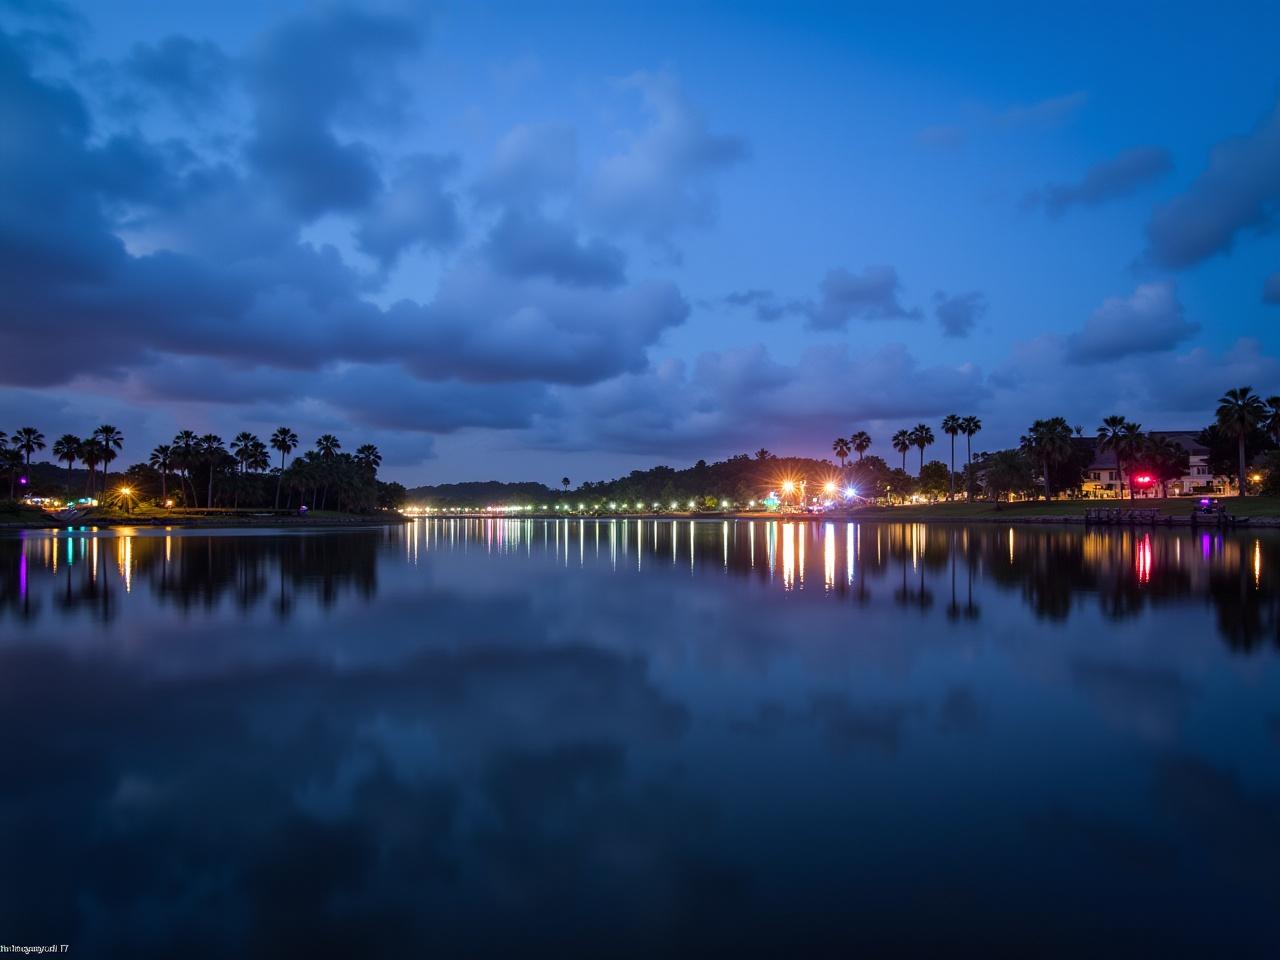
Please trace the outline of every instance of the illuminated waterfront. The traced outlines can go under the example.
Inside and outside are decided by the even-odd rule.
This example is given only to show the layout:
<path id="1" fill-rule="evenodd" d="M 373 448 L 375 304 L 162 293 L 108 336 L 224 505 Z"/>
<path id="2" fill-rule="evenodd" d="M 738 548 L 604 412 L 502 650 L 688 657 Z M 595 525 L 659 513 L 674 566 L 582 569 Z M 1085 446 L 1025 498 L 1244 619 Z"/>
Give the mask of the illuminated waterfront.
<path id="1" fill-rule="evenodd" d="M 1270 878 L 1280 843 L 1279 535 L 1038 527 L 660 520 L 432 520 L 346 531 L 37 531 L 0 538 L 0 716 L 8 785 L 3 828 L 13 862 L 0 893 L 4 925 L 74 942 L 90 956 L 218 956 L 245 942 L 261 953 L 392 955 L 405 946 L 471 942 L 477 953 L 506 954 L 538 947 L 653 956 L 676 943 L 792 951 L 836 940 L 941 946 L 956 936 L 1006 947 L 1049 938 L 1068 953 L 1102 936 L 1117 947 L 1196 943 L 1256 950 L 1278 933 Z"/>

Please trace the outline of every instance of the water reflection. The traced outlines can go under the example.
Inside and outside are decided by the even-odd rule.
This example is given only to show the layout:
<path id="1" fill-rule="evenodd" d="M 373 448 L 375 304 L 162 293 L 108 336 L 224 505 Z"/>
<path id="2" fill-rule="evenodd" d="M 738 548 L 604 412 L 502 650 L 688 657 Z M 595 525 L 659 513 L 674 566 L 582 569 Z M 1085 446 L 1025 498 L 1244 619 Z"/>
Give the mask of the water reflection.
<path id="1" fill-rule="evenodd" d="M 291 617 L 300 603 L 330 608 L 347 592 L 368 603 L 375 599 L 379 571 L 398 562 L 416 567 L 425 555 L 482 552 L 491 557 L 555 558 L 564 567 L 606 564 L 611 573 L 645 575 L 649 568 L 680 568 L 698 578 L 714 571 L 777 586 L 785 594 L 818 595 L 865 604 L 884 600 L 928 614 L 942 593 L 948 619 L 980 619 L 984 592 L 1015 590 L 1040 618 L 1064 621 L 1082 604 L 1094 604 L 1110 620 L 1130 619 L 1153 605 L 1207 602 L 1216 610 L 1220 637 L 1244 651 L 1280 639 L 1275 573 L 1280 557 L 1280 537 L 1268 533 L 1237 536 L 1201 532 L 1063 528 L 775 522 L 465 520 L 420 520 L 405 527 L 323 534 L 232 536 L 199 532 L 138 530 L 33 532 L 0 540 L 0 611 L 21 619 L 79 611 L 107 621 L 117 614 L 121 597 L 141 587 L 156 601 L 185 609 L 230 603 L 243 610 L 269 605 L 278 616 Z"/>
<path id="2" fill-rule="evenodd" d="M 7 783 L 0 824 L 10 870 L 0 873 L 0 925 L 12 943 L 70 942 L 84 955 L 115 957 L 502 955 L 827 954 L 834 943 L 939 953 L 980 941 L 989 953 L 1085 953 L 1103 929 L 1116 952 L 1262 953 L 1279 935 L 1272 877 L 1280 843 L 1276 536 L 1082 528 L 660 521 L 420 520 L 401 528 L 250 534 L 174 530 L 60 531 L 0 537 L 0 749 Z"/>

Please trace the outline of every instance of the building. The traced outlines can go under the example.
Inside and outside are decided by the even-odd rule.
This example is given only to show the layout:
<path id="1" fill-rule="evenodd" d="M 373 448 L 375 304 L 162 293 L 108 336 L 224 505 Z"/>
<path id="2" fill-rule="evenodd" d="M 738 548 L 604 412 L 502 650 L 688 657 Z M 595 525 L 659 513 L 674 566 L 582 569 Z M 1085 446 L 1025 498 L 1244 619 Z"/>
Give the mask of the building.
<path id="1" fill-rule="evenodd" d="M 1213 476 L 1208 463 L 1209 449 L 1197 440 L 1198 431 L 1173 430 L 1169 431 L 1149 431 L 1147 436 L 1167 438 L 1187 451 L 1190 459 L 1187 471 L 1183 476 L 1169 481 L 1166 486 L 1169 496 L 1197 495 L 1228 495 L 1234 491 L 1234 482 L 1231 477 Z M 1083 489 L 1086 496 L 1102 498 L 1125 498 L 1129 494 L 1127 478 L 1118 470 L 1114 453 L 1110 451 L 1099 451 L 1096 439 L 1093 443 L 1093 461 L 1086 472 Z M 1134 489 L 1134 497 L 1159 497 L 1161 492 L 1158 485 Z"/>

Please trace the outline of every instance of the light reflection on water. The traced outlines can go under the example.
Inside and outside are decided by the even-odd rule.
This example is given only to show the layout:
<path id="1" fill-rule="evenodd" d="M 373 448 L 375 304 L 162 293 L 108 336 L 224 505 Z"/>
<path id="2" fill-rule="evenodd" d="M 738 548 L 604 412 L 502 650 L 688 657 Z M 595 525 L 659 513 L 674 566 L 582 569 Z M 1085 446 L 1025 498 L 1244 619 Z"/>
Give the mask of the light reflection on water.
<path id="1" fill-rule="evenodd" d="M 981 941 L 990 951 L 1083 953 L 1103 930 L 1116 952 L 1261 952 L 1275 941 L 1274 865 L 1280 853 L 1280 539 L 1270 533 L 775 521 L 419 520 L 401 527 L 332 531 L 36 531 L 0 537 L 0 740 L 7 785 L 0 821 L 11 869 L 0 880 L 0 926 L 11 943 L 70 942 L 91 956 L 398 955 L 432 952 L 662 955 L 671 952 L 804 953 L 835 943 L 943 950 Z"/>

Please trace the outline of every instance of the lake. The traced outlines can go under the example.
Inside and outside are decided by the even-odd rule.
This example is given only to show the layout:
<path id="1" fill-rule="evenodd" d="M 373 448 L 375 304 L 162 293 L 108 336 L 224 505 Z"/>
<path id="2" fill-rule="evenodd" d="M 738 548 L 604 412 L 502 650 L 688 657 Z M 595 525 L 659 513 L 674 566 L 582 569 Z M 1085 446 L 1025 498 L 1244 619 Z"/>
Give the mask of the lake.
<path id="1" fill-rule="evenodd" d="M 0 535 L 0 732 L 4 776 L 0 940 L 18 944 L 69 943 L 72 955 L 102 957 L 808 954 L 883 949 L 1075 955 L 1171 952 L 1273 956 L 1280 933 L 1280 535 L 1037 526 L 655 521 L 421 520 L 399 527 L 325 531 L 35 531 Z"/>

